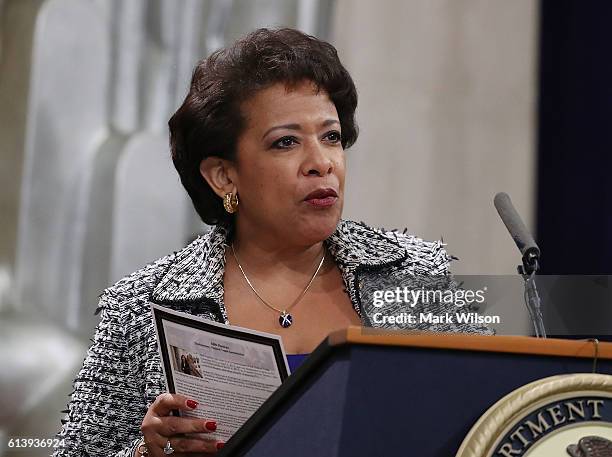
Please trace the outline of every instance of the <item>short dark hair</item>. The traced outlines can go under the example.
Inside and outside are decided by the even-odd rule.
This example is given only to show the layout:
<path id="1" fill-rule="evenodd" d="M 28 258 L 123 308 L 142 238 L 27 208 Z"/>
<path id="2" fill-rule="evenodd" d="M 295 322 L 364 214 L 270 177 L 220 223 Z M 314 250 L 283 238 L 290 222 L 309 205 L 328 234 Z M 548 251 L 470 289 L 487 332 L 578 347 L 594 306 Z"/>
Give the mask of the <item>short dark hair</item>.
<path id="1" fill-rule="evenodd" d="M 241 114 L 240 105 L 257 91 L 281 82 L 290 87 L 306 80 L 313 82 L 318 90 L 324 90 L 336 107 L 342 131 L 342 146 L 346 149 L 357 140 L 358 130 L 354 117 L 357 101 L 356 89 L 351 77 L 338 58 L 337 51 L 331 44 L 293 29 L 283 28 L 279 29 L 258 29 L 239 40 L 229 47 L 218 50 L 197 64 L 193 74 L 189 91 L 183 103 L 169 121 L 171 154 L 174 164 L 200 218 L 207 224 L 231 225 L 232 217 L 223 210 L 222 201 L 213 191 L 200 173 L 200 163 L 206 157 L 215 156 L 235 161 L 237 141 L 245 126 L 245 120 Z"/>

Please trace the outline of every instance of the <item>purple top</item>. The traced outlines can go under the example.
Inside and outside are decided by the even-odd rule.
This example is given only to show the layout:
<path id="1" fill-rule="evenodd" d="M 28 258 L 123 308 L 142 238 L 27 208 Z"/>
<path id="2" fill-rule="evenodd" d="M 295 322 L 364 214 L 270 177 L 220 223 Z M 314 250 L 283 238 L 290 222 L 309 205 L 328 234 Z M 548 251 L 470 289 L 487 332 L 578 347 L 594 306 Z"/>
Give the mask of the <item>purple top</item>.
<path id="1" fill-rule="evenodd" d="M 288 354 L 287 357 L 290 373 L 293 373 L 303 362 L 310 354 Z"/>

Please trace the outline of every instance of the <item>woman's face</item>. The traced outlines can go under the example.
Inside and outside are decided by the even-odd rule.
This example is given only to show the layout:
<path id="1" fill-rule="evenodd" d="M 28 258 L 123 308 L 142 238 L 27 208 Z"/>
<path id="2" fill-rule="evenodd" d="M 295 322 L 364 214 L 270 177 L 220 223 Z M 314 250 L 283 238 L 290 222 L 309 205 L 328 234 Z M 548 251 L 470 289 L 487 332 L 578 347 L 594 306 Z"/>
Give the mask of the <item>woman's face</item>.
<path id="1" fill-rule="evenodd" d="M 277 84 L 260 91 L 242 105 L 242 113 L 246 120 L 246 127 L 238 142 L 236 162 L 230 176 L 236 187 L 240 200 L 238 211 L 236 215 L 239 232 L 256 234 L 260 233 L 277 240 L 282 240 L 301 245 L 311 245 L 329 237 L 336 228 L 342 213 L 345 172 L 345 159 L 341 139 L 341 127 L 335 106 L 324 91 L 317 92 L 315 86 L 309 81 L 288 89 L 284 84 Z"/>

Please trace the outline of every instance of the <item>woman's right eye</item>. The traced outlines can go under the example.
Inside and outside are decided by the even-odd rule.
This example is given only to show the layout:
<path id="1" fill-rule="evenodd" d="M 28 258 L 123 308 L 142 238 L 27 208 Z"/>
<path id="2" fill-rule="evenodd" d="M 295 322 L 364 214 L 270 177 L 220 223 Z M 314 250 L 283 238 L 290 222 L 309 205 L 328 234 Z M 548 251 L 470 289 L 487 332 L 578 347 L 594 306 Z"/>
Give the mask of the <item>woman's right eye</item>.
<path id="1" fill-rule="evenodd" d="M 287 149 L 294 145 L 295 144 L 297 144 L 297 139 L 294 137 L 290 136 L 286 136 L 281 138 L 273 143 L 271 147 L 278 149 Z"/>

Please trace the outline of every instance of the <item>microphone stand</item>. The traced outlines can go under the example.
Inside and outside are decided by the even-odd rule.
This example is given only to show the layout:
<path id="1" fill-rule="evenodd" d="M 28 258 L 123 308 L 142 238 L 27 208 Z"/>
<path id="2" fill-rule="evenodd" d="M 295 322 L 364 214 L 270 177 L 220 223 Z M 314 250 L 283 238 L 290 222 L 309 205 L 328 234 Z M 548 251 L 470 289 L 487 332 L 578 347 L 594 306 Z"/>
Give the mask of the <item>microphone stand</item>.
<path id="1" fill-rule="evenodd" d="M 534 329 L 536 338 L 546 338 L 546 334 L 541 309 L 541 301 L 536 287 L 535 276 L 536 272 L 539 268 L 538 255 L 533 252 L 526 252 L 523 258 L 523 265 L 519 265 L 517 268 L 518 273 L 523 277 L 525 289 L 524 292 L 524 298 Z"/>

